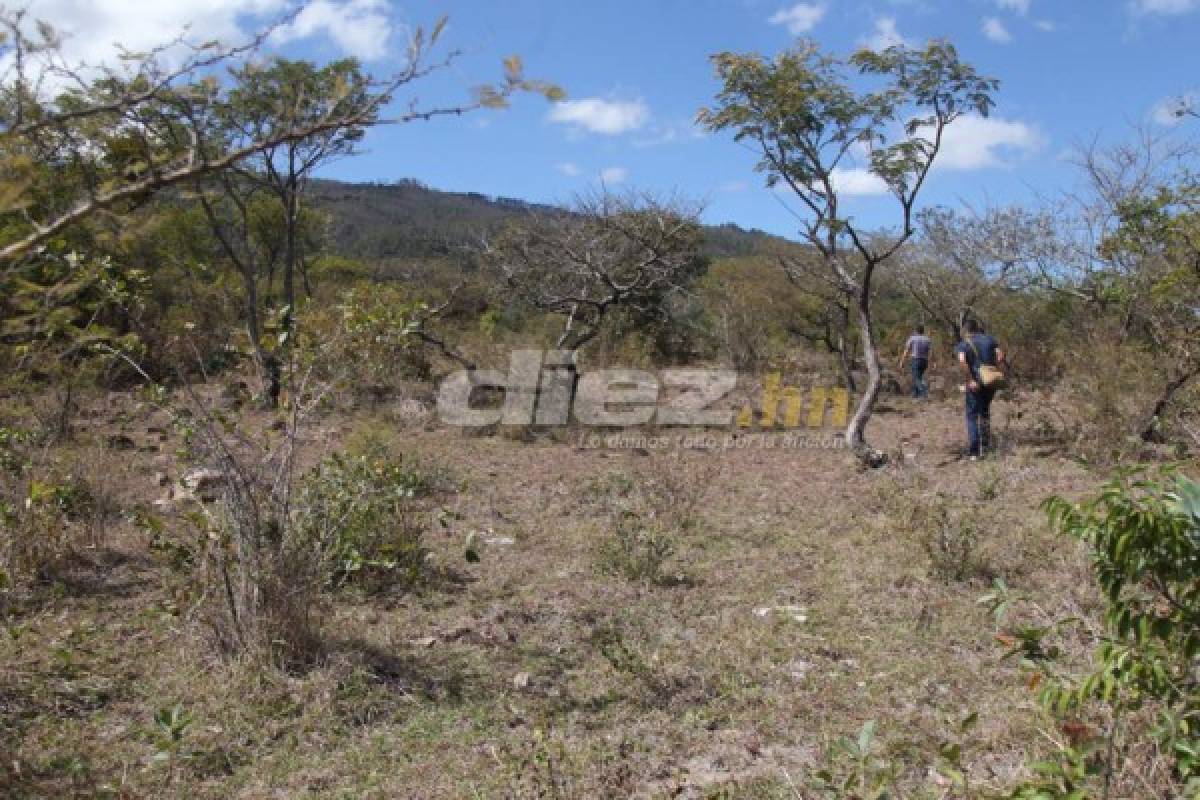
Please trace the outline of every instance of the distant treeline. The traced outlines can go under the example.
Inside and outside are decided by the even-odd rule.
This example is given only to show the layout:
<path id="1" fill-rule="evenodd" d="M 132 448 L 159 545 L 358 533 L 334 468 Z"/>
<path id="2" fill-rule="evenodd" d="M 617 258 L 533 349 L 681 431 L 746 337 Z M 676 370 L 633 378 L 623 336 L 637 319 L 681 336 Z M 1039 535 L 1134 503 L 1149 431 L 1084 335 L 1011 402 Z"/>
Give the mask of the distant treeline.
<path id="1" fill-rule="evenodd" d="M 566 213 L 552 206 L 527 202 L 521 199 L 470 192 L 450 192 L 433 189 L 416 180 L 403 179 L 393 182 L 350 183 L 317 179 L 310 184 L 308 203 L 329 216 L 330 249 L 334 254 L 365 260 L 443 257 L 473 246 L 515 219 L 531 213 Z M 705 255 L 716 258 L 762 255 L 780 238 L 759 230 L 747 230 L 733 223 L 703 227 L 703 250 Z"/>

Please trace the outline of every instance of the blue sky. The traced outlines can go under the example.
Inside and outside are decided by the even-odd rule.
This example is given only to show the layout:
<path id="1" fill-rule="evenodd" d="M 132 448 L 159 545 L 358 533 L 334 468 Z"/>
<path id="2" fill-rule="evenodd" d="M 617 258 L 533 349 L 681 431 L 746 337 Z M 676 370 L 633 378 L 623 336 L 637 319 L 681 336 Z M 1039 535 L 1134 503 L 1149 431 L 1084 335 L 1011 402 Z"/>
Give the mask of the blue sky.
<path id="1" fill-rule="evenodd" d="M 426 106 L 461 102 L 470 86 L 499 77 L 502 56 L 521 54 L 529 76 L 552 80 L 568 91 L 569 103 L 553 107 L 535 96 L 518 97 L 511 109 L 371 131 L 362 154 L 329 167 L 325 175 L 352 180 L 417 179 L 438 188 L 561 203 L 605 177 L 610 186 L 679 193 L 706 203 L 705 218 L 792 235 L 797 227 L 780 194 L 766 189 L 751 168 L 756 158 L 727 135 L 703 134 L 691 121 L 717 88 L 707 56 L 722 49 L 775 54 L 804 34 L 842 55 L 864 45 L 947 37 L 980 71 L 1003 81 L 991 120 L 964 119 L 925 194 L 923 204 L 1032 202 L 1068 187 L 1078 179 L 1068 153 L 1082 142 L 1128 138 L 1133 124 L 1145 123 L 1168 132 L 1156 111 L 1166 99 L 1200 90 L 1200 0 L 810 0 L 799 4 L 785 0 L 539 0 L 408 2 L 381 0 L 315 0 L 272 44 L 289 55 L 322 58 L 353 54 L 382 75 L 401 61 L 405 37 L 415 27 L 449 16 L 441 48 L 464 51 L 451 68 L 420 84 L 417 96 Z M 92 58 L 108 38 L 160 40 L 181 23 L 191 23 L 194 34 L 230 37 L 288 9 L 288 0 L 177 0 L 148 7 L 143 0 L 34 0 L 34 12 L 80 28 L 74 44 Z M 896 219 L 889 201 L 862 175 L 847 180 L 853 214 L 869 225 L 886 226 Z M 1175 135 L 1200 134 L 1200 122 L 1175 127 Z"/>

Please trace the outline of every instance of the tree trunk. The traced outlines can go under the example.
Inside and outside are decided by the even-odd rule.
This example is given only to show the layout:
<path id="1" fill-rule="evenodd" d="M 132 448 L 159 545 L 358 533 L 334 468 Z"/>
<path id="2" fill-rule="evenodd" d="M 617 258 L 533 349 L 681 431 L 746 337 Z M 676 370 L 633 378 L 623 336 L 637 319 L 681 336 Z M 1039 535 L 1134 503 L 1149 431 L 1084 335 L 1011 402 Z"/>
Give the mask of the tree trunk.
<path id="1" fill-rule="evenodd" d="M 868 374 L 867 382 L 857 407 L 846 428 L 845 439 L 847 446 L 860 455 L 868 451 L 865 436 L 865 427 L 870 418 L 881 387 L 882 372 L 878 352 L 876 348 L 874 329 L 870 311 L 870 270 L 863 277 L 863 284 L 858 293 L 858 321 L 864 357 Z"/>
<path id="2" fill-rule="evenodd" d="M 313 292 L 308 270 L 308 264 L 302 247 L 303 243 L 297 236 L 296 232 L 299 226 L 301 200 L 303 193 L 302 184 L 298 184 L 294 194 L 292 221 L 293 239 L 293 255 L 302 279 L 305 297 L 311 299 Z"/>
<path id="3" fill-rule="evenodd" d="M 1159 427 L 1159 420 L 1178 392 L 1200 373 L 1200 366 L 1182 373 L 1167 383 L 1159 397 L 1147 421 L 1140 432 L 1140 438 L 1145 442 L 1162 442 L 1162 436 Z"/>
<path id="4" fill-rule="evenodd" d="M 853 374 L 853 355 L 849 352 L 850 340 L 849 332 L 850 326 L 849 314 L 842 307 L 839 314 L 839 329 L 837 335 L 837 343 L 836 348 L 840 367 L 847 390 L 851 392 L 857 391 L 856 381 Z"/>
<path id="5" fill-rule="evenodd" d="M 56 442 L 62 442 L 69 441 L 72 437 L 72 420 L 75 402 L 75 383 L 74 378 L 75 370 L 72 366 L 65 373 L 65 379 L 59 385 L 65 384 L 65 388 L 58 392 L 60 402 L 58 412 L 56 416 Z"/>
<path id="6" fill-rule="evenodd" d="M 296 310 L 295 283 L 296 261 L 296 197 L 294 185 L 289 184 L 286 191 L 285 204 L 285 242 L 284 265 L 284 301 L 288 309 L 288 328 Z"/>
<path id="7" fill-rule="evenodd" d="M 576 348 L 549 351 L 544 361 L 536 392 L 535 413 L 534 423 L 538 425 L 569 425 L 579 380 Z"/>
<path id="8" fill-rule="evenodd" d="M 954 339 L 955 345 L 962 339 L 967 320 L 971 318 L 972 313 L 969 307 L 965 307 L 958 313 L 955 325 Z"/>
<path id="9" fill-rule="evenodd" d="M 288 156 L 288 172 L 285 188 L 285 224 L 284 287 L 285 303 L 288 309 L 285 320 L 286 330 L 290 333 L 292 329 L 292 321 L 296 313 L 295 280 L 297 253 L 296 236 L 298 205 L 298 188 L 295 170 L 295 150 L 289 147 Z"/>
<path id="10" fill-rule="evenodd" d="M 258 289 L 254 273 L 242 272 L 246 296 L 246 324 L 247 334 L 251 341 L 257 368 L 262 386 L 262 398 L 272 409 L 277 407 L 281 389 L 280 383 L 281 377 L 277 359 L 265 351 L 262 345 L 262 333 L 259 312 Z"/>

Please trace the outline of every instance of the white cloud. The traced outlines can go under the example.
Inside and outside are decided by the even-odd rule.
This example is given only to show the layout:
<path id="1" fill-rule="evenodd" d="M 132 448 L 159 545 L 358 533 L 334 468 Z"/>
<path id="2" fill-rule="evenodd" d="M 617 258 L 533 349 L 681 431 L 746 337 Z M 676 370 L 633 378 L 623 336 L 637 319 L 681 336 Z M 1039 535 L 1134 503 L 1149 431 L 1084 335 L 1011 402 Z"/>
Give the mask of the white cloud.
<path id="1" fill-rule="evenodd" d="M 1176 15 L 1187 13 L 1200 8 L 1200 0 L 1132 0 L 1131 7 L 1135 13 L 1149 15 L 1149 14 Z"/>
<path id="2" fill-rule="evenodd" d="M 1012 35 L 1004 25 L 1000 19 L 993 17 L 988 17 L 983 20 L 982 30 L 985 36 L 990 40 L 997 43 L 1006 44 L 1012 42 Z"/>
<path id="3" fill-rule="evenodd" d="M 563 162 L 556 165 L 556 169 L 563 174 L 570 177 L 574 177 L 580 175 L 580 168 L 572 162 Z"/>
<path id="4" fill-rule="evenodd" d="M 102 3 L 91 0 L 41 0 L 33 5 L 27 17 L 27 28 L 32 31 L 35 19 L 51 23 L 63 39 L 62 55 L 70 66 L 107 64 L 116 65 L 117 43 L 132 51 L 144 52 L 177 39 L 186 32 L 188 42 L 198 43 L 216 38 L 231 45 L 247 37 L 243 25 L 245 18 L 282 14 L 286 8 L 284 0 L 259 0 L 253 3 L 242 0 L 183 0 L 148 3 L 137 0 L 112 0 Z"/>
<path id="5" fill-rule="evenodd" d="M 1037 20 L 1034 24 L 1037 29 L 1044 32 L 1052 32 L 1056 30 L 1056 24 L 1049 20 Z"/>
<path id="6" fill-rule="evenodd" d="M 708 134 L 692 120 L 683 119 L 673 121 L 653 120 L 648 124 L 646 132 L 632 142 L 636 147 L 651 147 L 706 138 Z"/>
<path id="7" fill-rule="evenodd" d="M 769 25 L 785 25 L 792 35 L 801 35 L 811 30 L 825 15 L 826 9 L 823 4 L 800 3 L 790 8 L 781 9 L 768 19 Z"/>
<path id="8" fill-rule="evenodd" d="M 864 167 L 835 167 L 832 171 L 830 176 L 835 192 L 844 197 L 861 197 L 876 196 L 888 194 L 889 190 L 884 180 Z M 784 196 L 792 195 L 794 189 L 785 181 L 780 181 L 774 185 L 774 190 Z"/>
<path id="9" fill-rule="evenodd" d="M 1044 143 L 1044 136 L 1033 126 L 1023 122 L 994 117 L 984 118 L 972 113 L 958 118 L 947 127 L 935 166 L 945 169 L 968 170 L 1006 166 L 1013 157 L 1027 156 L 1041 148 Z"/>
<path id="10" fill-rule="evenodd" d="M 876 19 L 873 32 L 860 40 L 860 44 L 872 50 L 879 51 L 898 45 L 908 46 L 909 43 L 898 31 L 895 17 L 884 16 Z"/>
<path id="11" fill-rule="evenodd" d="M 985 118 L 972 114 L 957 118 L 944 132 L 941 148 L 934 165 L 934 170 L 951 170 L 966 171 L 1007 166 L 1016 158 L 1028 155 L 1042 147 L 1044 139 L 1034 127 L 1026 123 L 995 118 Z M 832 179 L 835 189 L 844 196 L 864 197 L 884 195 L 890 192 L 884 180 L 864 167 L 838 167 L 833 170 Z"/>
<path id="12" fill-rule="evenodd" d="M 1031 0 L 996 0 L 996 4 L 1000 9 L 1014 12 L 1022 16 L 1027 15 L 1030 9 L 1031 4 Z"/>
<path id="13" fill-rule="evenodd" d="M 1188 109 L 1194 109 L 1200 105 L 1200 91 L 1191 91 L 1180 95 L 1161 100 L 1151 108 L 1151 118 L 1157 124 L 1169 127 L 1177 126 L 1182 120 L 1181 112 Z"/>
<path id="14" fill-rule="evenodd" d="M 272 39 L 281 43 L 326 34 L 347 54 L 367 61 L 380 59 L 388 54 L 388 44 L 392 31 L 386 0 L 312 0 L 289 24 L 282 27 L 273 34 Z"/>
<path id="15" fill-rule="evenodd" d="M 608 135 L 615 135 L 638 129 L 644 126 L 650 117 L 649 109 L 642 100 L 628 101 L 607 100 L 593 97 L 574 101 L 565 101 L 555 104 L 547 116 L 550 121 L 576 126 L 593 133 Z"/>
<path id="16" fill-rule="evenodd" d="M 599 175 L 601 181 L 606 184 L 618 184 L 627 180 L 629 173 L 626 168 L 617 166 L 609 167 L 602 170 Z"/>
<path id="17" fill-rule="evenodd" d="M 27 20 L 30 31 L 35 20 L 49 21 L 63 38 L 62 56 L 70 66 L 117 65 L 118 44 L 133 52 L 145 52 L 182 37 L 192 45 L 216 39 L 227 45 L 240 44 L 288 12 L 294 4 L 289 0 L 70 0 L 38 0 L 31 5 Z M 274 43 L 320 35 L 330 38 L 342 51 L 365 59 L 380 57 L 386 52 L 385 43 L 393 31 L 386 0 L 317 0 L 271 38 Z M 178 64 L 187 52 L 182 46 L 165 53 L 166 61 Z"/>
<path id="18" fill-rule="evenodd" d="M 749 182 L 742 180 L 733 180 L 723 183 L 718 187 L 718 191 L 729 193 L 741 193 L 747 191 L 749 188 Z"/>
<path id="19" fill-rule="evenodd" d="M 887 194 L 888 190 L 887 184 L 878 176 L 864 168 L 839 168 L 834 169 L 831 175 L 832 182 L 836 191 L 845 196 L 873 196 Z"/>
<path id="20" fill-rule="evenodd" d="M 1009 166 L 1015 159 L 1029 155 L 1044 146 L 1044 137 L 1036 128 L 1024 122 L 992 118 L 984 118 L 974 114 L 958 117 L 944 132 L 941 148 L 934 164 L 934 170 L 949 170 L 966 171 Z M 836 167 L 831 174 L 835 190 L 847 197 L 864 197 L 884 195 L 890 192 L 885 181 L 865 167 Z M 776 185 L 776 190 L 787 195 L 791 190 L 784 181 Z M 867 157 L 865 149 L 854 154 L 861 161 Z M 929 136 L 931 131 L 921 130 L 922 135 Z"/>

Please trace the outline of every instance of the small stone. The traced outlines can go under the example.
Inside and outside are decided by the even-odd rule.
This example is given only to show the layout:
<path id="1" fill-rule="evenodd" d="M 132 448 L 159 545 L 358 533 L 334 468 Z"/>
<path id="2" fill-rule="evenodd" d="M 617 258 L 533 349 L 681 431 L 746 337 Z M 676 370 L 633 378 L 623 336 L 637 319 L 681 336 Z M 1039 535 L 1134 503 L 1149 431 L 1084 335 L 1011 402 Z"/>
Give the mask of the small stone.
<path id="1" fill-rule="evenodd" d="M 804 679 L 811 666 L 809 662 L 799 659 L 795 659 L 786 666 L 790 676 L 795 680 L 800 681 Z"/>
<path id="2" fill-rule="evenodd" d="M 176 494 L 173 488 L 168 488 L 165 494 L 153 503 L 155 507 L 165 511 L 169 510 L 175 506 L 176 500 Z"/>
<path id="3" fill-rule="evenodd" d="M 214 489 L 225 481 L 225 476 L 219 471 L 206 468 L 197 468 L 189 471 L 182 477 L 181 482 L 184 487 L 197 492 Z"/>
<path id="4" fill-rule="evenodd" d="M 524 689 L 528 687 L 531 677 L 528 672 L 518 672 L 513 679 L 513 684 L 516 689 Z"/>

